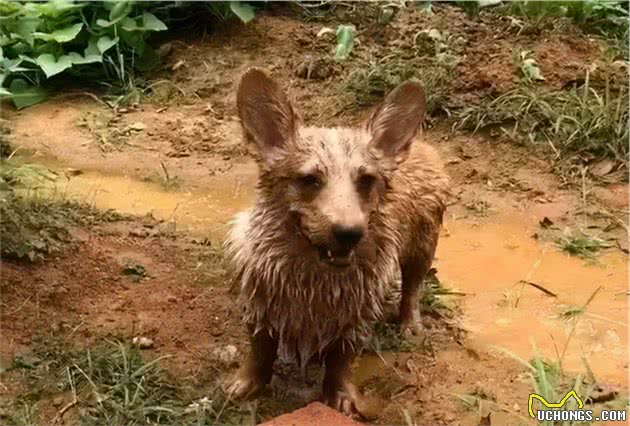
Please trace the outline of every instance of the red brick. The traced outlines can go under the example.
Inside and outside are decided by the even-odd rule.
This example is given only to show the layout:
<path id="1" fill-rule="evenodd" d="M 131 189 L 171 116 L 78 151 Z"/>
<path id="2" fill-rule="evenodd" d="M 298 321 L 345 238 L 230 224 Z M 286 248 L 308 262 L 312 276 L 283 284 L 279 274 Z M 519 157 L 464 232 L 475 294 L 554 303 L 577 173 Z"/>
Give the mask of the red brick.
<path id="1" fill-rule="evenodd" d="M 267 422 L 261 424 L 258 426 L 328 426 L 358 426 L 362 425 L 337 411 L 319 402 L 314 402 L 306 406 L 290 413 L 279 416 Z"/>

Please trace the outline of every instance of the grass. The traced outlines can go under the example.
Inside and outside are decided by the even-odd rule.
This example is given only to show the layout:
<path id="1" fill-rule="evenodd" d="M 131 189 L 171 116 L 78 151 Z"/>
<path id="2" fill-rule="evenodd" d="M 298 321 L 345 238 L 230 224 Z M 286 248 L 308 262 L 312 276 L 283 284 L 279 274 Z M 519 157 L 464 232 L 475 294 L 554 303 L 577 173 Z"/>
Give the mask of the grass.
<path id="1" fill-rule="evenodd" d="M 556 245 L 563 251 L 572 256 L 575 256 L 587 260 L 592 260 L 604 249 L 608 247 L 601 239 L 588 236 L 571 236 L 569 237 L 561 237 L 556 241 Z"/>
<path id="2" fill-rule="evenodd" d="M 463 110 L 458 114 L 458 127 L 474 131 L 493 125 L 501 125 L 508 136 L 513 139 L 527 139 L 531 142 L 549 144 L 558 157 L 565 155 L 602 158 L 611 158 L 627 166 L 628 148 L 628 105 L 629 101 L 627 87 L 621 88 L 615 96 L 607 83 L 605 93 L 598 93 L 594 88 L 589 88 L 587 75 L 585 87 L 577 89 L 550 92 L 523 85 L 499 96 Z M 505 129 L 509 125 L 511 129 Z"/>
<path id="3" fill-rule="evenodd" d="M 8 422 L 9 425 L 35 424 L 39 420 L 49 421 L 63 419 L 85 425 L 113 424 L 118 425 L 164 424 L 210 425 L 219 424 L 246 424 L 251 415 L 249 410 L 244 411 L 227 399 L 217 384 L 205 389 L 209 393 L 204 398 L 173 380 L 159 365 L 164 357 L 147 360 L 137 347 L 118 341 L 102 341 L 89 348 L 78 350 L 69 348 L 63 339 L 43 339 L 44 345 L 37 350 L 37 355 L 41 359 L 36 365 L 24 370 L 28 383 L 28 391 L 15 401 L 13 413 Z M 54 419 L 37 418 L 43 414 L 42 408 L 57 396 L 63 398 Z"/>
<path id="4" fill-rule="evenodd" d="M 42 186 L 58 177 L 55 173 L 45 168 L 30 164 L 22 164 L 15 161 L 2 159 L 0 163 L 0 234 L 2 238 L 1 255 L 6 258 L 27 259 L 31 261 L 41 260 L 51 253 L 61 250 L 71 239 L 70 228 L 78 225 L 86 226 L 125 219 L 125 217 L 111 210 L 103 211 L 88 205 L 67 199 L 55 193 L 47 193 L 37 190 Z"/>
<path id="5" fill-rule="evenodd" d="M 435 28 L 430 28 L 418 32 L 413 38 L 413 44 L 410 49 L 394 51 L 385 56 L 363 64 L 355 68 L 342 83 L 342 91 L 351 96 L 353 107 L 362 107 L 381 100 L 389 92 L 405 80 L 414 79 L 422 83 L 427 99 L 427 110 L 430 115 L 434 115 L 440 112 L 448 113 L 447 100 L 451 83 L 454 77 L 455 68 L 460 59 L 457 53 L 462 41 L 445 30 L 440 31 Z"/>

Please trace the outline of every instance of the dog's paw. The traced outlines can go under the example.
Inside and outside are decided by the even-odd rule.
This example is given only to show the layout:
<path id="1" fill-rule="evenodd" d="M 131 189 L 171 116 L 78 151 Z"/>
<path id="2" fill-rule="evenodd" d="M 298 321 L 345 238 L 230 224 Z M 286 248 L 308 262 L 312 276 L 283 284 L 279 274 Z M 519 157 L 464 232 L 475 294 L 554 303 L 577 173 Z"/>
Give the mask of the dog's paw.
<path id="1" fill-rule="evenodd" d="M 378 418 L 379 409 L 382 405 L 381 401 L 373 398 L 367 397 L 358 392 L 353 392 L 349 393 L 345 392 L 336 392 L 334 395 L 325 396 L 323 402 L 330 407 L 339 411 L 344 414 L 353 418 L 359 418 L 367 420 L 372 420 Z"/>
<path id="2" fill-rule="evenodd" d="M 264 388 L 264 383 L 253 375 L 242 372 L 238 372 L 236 376 L 231 379 L 224 387 L 224 391 L 231 399 L 250 399 L 260 392 Z"/>

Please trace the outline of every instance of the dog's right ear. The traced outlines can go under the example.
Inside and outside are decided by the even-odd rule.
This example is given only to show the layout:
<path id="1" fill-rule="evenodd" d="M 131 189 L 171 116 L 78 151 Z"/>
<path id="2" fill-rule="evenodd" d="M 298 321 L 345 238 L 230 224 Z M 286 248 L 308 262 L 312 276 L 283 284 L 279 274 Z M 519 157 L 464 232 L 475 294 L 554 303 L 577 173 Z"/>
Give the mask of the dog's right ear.
<path id="1" fill-rule="evenodd" d="M 295 138 L 298 124 L 298 118 L 286 94 L 279 85 L 260 69 L 251 68 L 242 77 L 238 88 L 237 99 L 238 112 L 246 138 L 255 144 L 262 159 L 269 164 L 282 156 L 286 143 Z"/>

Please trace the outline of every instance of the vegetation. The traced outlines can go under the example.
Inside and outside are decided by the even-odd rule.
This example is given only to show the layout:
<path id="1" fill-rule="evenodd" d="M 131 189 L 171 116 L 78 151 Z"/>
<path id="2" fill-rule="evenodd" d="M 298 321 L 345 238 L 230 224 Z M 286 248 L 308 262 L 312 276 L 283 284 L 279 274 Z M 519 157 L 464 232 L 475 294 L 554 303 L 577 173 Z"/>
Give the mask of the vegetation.
<path id="1" fill-rule="evenodd" d="M 532 142 L 549 144 L 558 156 L 565 154 L 590 154 L 596 157 L 608 157 L 626 163 L 628 154 L 628 103 L 629 99 L 627 89 L 619 91 L 618 96 L 612 96 L 609 90 L 599 93 L 587 84 L 582 88 L 550 92 L 524 85 L 473 107 L 466 108 L 458 113 L 460 127 L 474 131 L 493 125 L 503 125 L 509 128 L 504 130 L 511 138 L 528 138 Z"/>
<path id="2" fill-rule="evenodd" d="M 158 53 L 147 41 L 151 34 L 167 30 L 167 26 L 157 15 L 169 16 L 170 8 L 195 8 L 199 6 L 185 2 L 151 2 L 121 1 L 75 2 L 71 0 L 57 0 L 46 2 L 17 2 L 0 0 L 0 96 L 9 97 L 18 109 L 40 102 L 46 97 L 46 90 L 42 87 L 45 80 L 60 74 L 68 74 L 98 81 L 124 92 L 136 90 L 137 82 L 136 71 L 142 72 L 154 69 L 161 62 Z M 246 22 L 253 18 L 254 12 L 252 6 L 235 2 L 212 2 L 203 5 L 214 15 L 226 20 L 233 15 Z"/>
<path id="3" fill-rule="evenodd" d="M 1 256 L 33 261 L 42 259 L 48 254 L 58 251 L 71 240 L 70 228 L 79 224 L 86 225 L 110 221 L 121 220 L 123 216 L 113 211 L 101 211 L 88 205 L 67 199 L 57 194 L 37 190 L 48 182 L 56 180 L 57 175 L 45 168 L 27 164 L 21 164 L 13 160 L 1 159 L 0 164 L 0 233 L 2 237 Z"/>
<path id="4" fill-rule="evenodd" d="M 568 17 L 577 25 L 585 30 L 609 36 L 622 36 L 628 32 L 628 2 L 620 0 L 598 0 L 576 1 L 547 1 L 515 0 L 507 3 L 501 12 L 511 16 L 522 16 L 537 21 L 547 18 Z"/>

